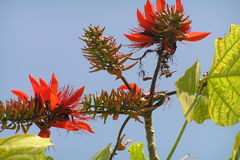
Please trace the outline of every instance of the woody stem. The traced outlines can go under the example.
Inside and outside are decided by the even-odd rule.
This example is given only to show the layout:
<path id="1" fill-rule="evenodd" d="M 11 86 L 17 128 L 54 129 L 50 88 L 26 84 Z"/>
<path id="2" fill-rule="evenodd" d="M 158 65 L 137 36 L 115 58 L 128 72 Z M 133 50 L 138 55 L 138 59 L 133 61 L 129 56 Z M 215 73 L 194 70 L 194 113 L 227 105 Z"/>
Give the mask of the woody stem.
<path id="1" fill-rule="evenodd" d="M 145 127 L 147 143 L 148 143 L 148 148 L 149 156 L 150 160 L 160 160 L 160 158 L 158 156 L 156 148 L 156 143 L 154 135 L 154 130 L 152 120 L 152 111 L 149 111 L 145 113 L 143 117 L 144 117 Z M 162 58 L 161 59 L 161 54 L 163 51 L 164 50 L 160 50 L 161 53 L 158 56 L 157 66 L 156 66 L 153 77 L 151 84 L 150 91 L 150 98 L 149 102 L 147 106 L 152 106 L 152 102 L 155 90 L 155 88 L 157 80 L 158 75 L 160 70 Z"/>
<path id="2" fill-rule="evenodd" d="M 124 76 L 119 77 L 121 78 L 121 79 L 127 87 L 129 90 L 130 91 L 132 91 L 132 89 Z"/>
<path id="3" fill-rule="evenodd" d="M 145 125 L 146 137 L 148 145 L 148 151 L 150 160 L 160 160 L 157 153 L 156 148 L 156 143 L 154 135 L 154 131 L 152 121 L 152 111 L 148 111 L 150 112 L 145 113 L 144 118 Z"/>

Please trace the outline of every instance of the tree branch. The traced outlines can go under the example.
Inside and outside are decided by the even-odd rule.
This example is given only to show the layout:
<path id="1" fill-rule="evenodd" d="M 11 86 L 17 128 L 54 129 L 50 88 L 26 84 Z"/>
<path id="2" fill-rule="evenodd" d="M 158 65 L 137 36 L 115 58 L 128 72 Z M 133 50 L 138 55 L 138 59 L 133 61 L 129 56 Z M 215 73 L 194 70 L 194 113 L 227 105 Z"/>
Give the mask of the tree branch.
<path id="1" fill-rule="evenodd" d="M 148 148 L 149 156 L 150 160 L 159 160 L 160 158 L 158 156 L 156 149 L 156 142 L 154 136 L 154 131 L 152 121 L 152 111 L 149 111 L 145 113 L 143 117 L 144 117 L 145 127 L 147 143 L 148 143 Z M 160 52 L 160 54 L 158 54 L 158 59 L 151 84 L 150 91 L 150 99 L 148 105 L 145 107 L 149 107 L 152 106 L 155 89 L 156 84 L 158 75 L 160 70 L 161 64 L 162 59 L 161 54 L 163 51 L 163 49 L 161 49 Z"/>
<path id="2" fill-rule="evenodd" d="M 124 128 L 130 119 L 130 117 L 128 116 L 123 123 L 119 131 L 117 139 L 116 144 L 110 156 L 109 160 L 112 160 L 114 156 L 115 155 L 117 150 L 119 146 L 120 139 Z"/>
<path id="3" fill-rule="evenodd" d="M 119 77 L 121 78 L 121 79 L 127 87 L 129 90 L 130 91 L 132 91 L 132 89 L 124 76 Z"/>
<path id="4" fill-rule="evenodd" d="M 146 137 L 148 145 L 148 149 L 149 155 L 150 160 L 159 160 L 159 159 L 156 149 L 156 142 L 154 136 L 154 131 L 152 121 L 152 111 L 148 111 L 150 112 L 146 112 L 144 116 L 145 128 L 146 133 Z"/>
<path id="5" fill-rule="evenodd" d="M 154 72 L 153 78 L 151 84 L 150 91 L 150 95 L 149 106 L 153 105 L 152 104 L 152 101 L 154 94 L 156 83 L 157 79 L 160 69 L 161 63 L 161 59 L 162 59 L 160 55 L 158 55 L 158 58 L 157 65 Z"/>
<path id="6" fill-rule="evenodd" d="M 170 91 L 172 92 L 167 92 L 166 95 L 170 96 L 176 94 L 176 91 Z"/>

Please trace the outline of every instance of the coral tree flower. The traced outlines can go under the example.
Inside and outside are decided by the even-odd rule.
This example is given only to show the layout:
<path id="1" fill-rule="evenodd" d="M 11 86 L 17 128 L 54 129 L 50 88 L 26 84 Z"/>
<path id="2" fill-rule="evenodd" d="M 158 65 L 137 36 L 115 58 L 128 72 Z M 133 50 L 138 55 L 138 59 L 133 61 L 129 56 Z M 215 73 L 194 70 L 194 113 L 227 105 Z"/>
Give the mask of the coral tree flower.
<path id="1" fill-rule="evenodd" d="M 135 91 L 136 94 L 139 94 L 141 91 L 142 90 L 138 87 L 139 86 L 134 83 L 129 83 L 129 85 L 133 91 Z M 124 84 L 122 85 L 116 89 L 120 90 L 129 90 L 129 88 Z"/>
<path id="2" fill-rule="evenodd" d="M 198 41 L 204 38 L 210 34 L 210 32 L 191 32 L 191 20 L 188 19 L 188 17 L 184 17 L 184 9 L 181 0 L 176 0 L 176 6 L 170 6 L 166 4 L 165 0 L 156 0 L 156 9 L 153 5 L 149 0 L 145 3 L 144 9 L 145 15 L 137 8 L 137 16 L 138 22 L 140 27 L 133 29 L 131 34 L 124 34 L 129 40 L 134 43 L 129 46 L 136 48 L 141 48 L 148 47 L 154 44 L 161 44 L 164 48 L 164 49 L 170 53 L 174 53 L 176 48 L 176 41 L 186 41 L 193 42 Z"/>
<path id="3" fill-rule="evenodd" d="M 37 115 L 35 115 L 34 123 L 41 129 L 39 136 L 46 138 L 50 136 L 50 127 L 55 127 L 73 131 L 77 131 L 81 130 L 89 132 L 94 133 L 89 124 L 81 120 L 87 120 L 92 117 L 86 117 L 81 113 L 81 109 L 79 105 L 79 101 L 81 97 L 85 87 L 81 87 L 81 88 L 75 91 L 68 87 L 61 89 L 58 88 L 58 81 L 54 73 L 51 80 L 49 85 L 40 77 L 39 82 L 33 77 L 30 74 L 29 77 L 34 93 L 35 111 Z M 31 100 L 29 96 L 25 93 L 19 90 L 12 90 L 13 93 L 24 103 Z"/>

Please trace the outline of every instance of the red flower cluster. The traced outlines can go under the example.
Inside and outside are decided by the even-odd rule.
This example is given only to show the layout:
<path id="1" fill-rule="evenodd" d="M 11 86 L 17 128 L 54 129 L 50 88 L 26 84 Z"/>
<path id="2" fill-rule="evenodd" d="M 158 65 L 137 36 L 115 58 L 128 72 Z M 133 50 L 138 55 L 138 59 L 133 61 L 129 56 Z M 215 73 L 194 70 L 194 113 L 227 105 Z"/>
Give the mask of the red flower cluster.
<path id="1" fill-rule="evenodd" d="M 82 87 L 76 91 L 72 91 L 70 87 L 65 88 L 60 90 L 58 87 L 58 81 L 54 73 L 53 75 L 50 84 L 48 84 L 40 77 L 39 82 L 33 77 L 30 74 L 29 77 L 34 93 L 35 111 L 40 110 L 41 114 L 37 113 L 33 113 L 39 117 L 34 117 L 34 122 L 41 130 L 38 136 L 45 137 L 50 137 L 50 127 L 54 127 L 61 128 L 69 130 L 74 131 L 84 130 L 89 132 L 94 133 L 89 124 L 81 120 L 87 120 L 92 117 L 84 117 L 80 110 L 79 101 L 81 97 L 85 87 Z M 12 90 L 13 93 L 24 103 L 30 100 L 30 97 L 25 93 L 19 90 Z"/>
<path id="2" fill-rule="evenodd" d="M 137 17 L 139 24 L 140 28 L 132 29 L 132 34 L 124 34 L 130 41 L 135 42 L 131 46 L 137 48 L 141 48 L 148 47 L 154 44 L 161 44 L 165 50 L 171 53 L 174 53 L 176 48 L 173 44 L 177 41 L 188 41 L 193 42 L 198 41 L 204 38 L 210 34 L 210 32 L 190 32 L 191 28 L 190 21 L 188 17 L 184 18 L 184 11 L 183 6 L 180 0 L 176 0 L 176 6 L 170 6 L 166 4 L 165 0 L 156 0 L 156 8 L 154 8 L 153 4 L 148 0 L 147 1 L 144 7 L 145 15 L 137 8 Z"/>

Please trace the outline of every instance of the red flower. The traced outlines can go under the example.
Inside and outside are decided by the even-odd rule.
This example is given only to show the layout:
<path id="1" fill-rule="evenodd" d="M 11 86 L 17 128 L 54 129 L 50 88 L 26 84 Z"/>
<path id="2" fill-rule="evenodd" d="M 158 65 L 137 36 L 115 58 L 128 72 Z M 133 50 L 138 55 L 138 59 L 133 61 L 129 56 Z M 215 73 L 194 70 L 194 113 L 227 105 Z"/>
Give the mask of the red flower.
<path id="1" fill-rule="evenodd" d="M 137 10 L 137 17 L 140 28 L 132 29 L 132 34 L 124 34 L 129 40 L 133 42 L 132 46 L 136 48 L 141 48 L 148 47 L 154 44 L 161 44 L 165 50 L 171 53 L 174 53 L 176 48 L 176 41 L 188 41 L 193 42 L 198 41 L 204 38 L 210 34 L 210 32 L 190 32 L 191 28 L 190 21 L 188 17 L 184 18 L 184 11 L 183 6 L 180 0 L 176 0 L 176 6 L 170 6 L 166 4 L 165 0 L 156 0 L 156 8 L 154 8 L 153 4 L 148 0 L 144 7 L 145 16 L 138 8 Z"/>
<path id="2" fill-rule="evenodd" d="M 134 83 L 129 83 L 129 86 L 133 89 L 131 90 L 135 91 L 136 94 L 139 94 L 141 91 L 142 90 L 138 87 L 139 86 Z M 116 89 L 120 90 L 129 90 L 127 86 L 124 84 L 122 85 Z"/>
<path id="3" fill-rule="evenodd" d="M 89 132 L 94 133 L 89 124 L 80 120 L 87 120 L 92 117 L 86 117 L 81 113 L 81 109 L 79 105 L 79 101 L 83 93 L 85 87 L 84 86 L 74 92 L 69 86 L 61 90 L 58 89 L 58 81 L 54 73 L 53 75 L 50 84 L 48 84 L 40 77 L 39 82 L 33 77 L 29 74 L 29 78 L 34 92 L 35 110 L 41 111 L 41 115 L 36 112 L 37 116 L 34 122 L 41 130 L 38 136 L 45 137 L 50 137 L 50 132 L 49 128 L 54 127 L 61 128 L 74 131 L 84 130 Z M 26 102 L 30 100 L 29 96 L 25 93 L 21 91 L 17 90 L 11 90 L 21 101 Z"/>

